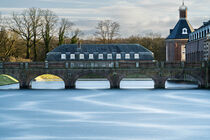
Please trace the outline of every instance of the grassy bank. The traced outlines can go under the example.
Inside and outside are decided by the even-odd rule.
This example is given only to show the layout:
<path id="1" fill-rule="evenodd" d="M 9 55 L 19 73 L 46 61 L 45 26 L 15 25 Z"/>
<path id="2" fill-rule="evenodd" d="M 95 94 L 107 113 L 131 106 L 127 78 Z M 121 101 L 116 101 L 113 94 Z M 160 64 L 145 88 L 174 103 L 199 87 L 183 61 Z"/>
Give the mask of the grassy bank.
<path id="1" fill-rule="evenodd" d="M 8 85 L 17 83 L 19 82 L 15 79 L 9 76 L 5 75 L 0 75 L 0 86 L 4 85 Z"/>

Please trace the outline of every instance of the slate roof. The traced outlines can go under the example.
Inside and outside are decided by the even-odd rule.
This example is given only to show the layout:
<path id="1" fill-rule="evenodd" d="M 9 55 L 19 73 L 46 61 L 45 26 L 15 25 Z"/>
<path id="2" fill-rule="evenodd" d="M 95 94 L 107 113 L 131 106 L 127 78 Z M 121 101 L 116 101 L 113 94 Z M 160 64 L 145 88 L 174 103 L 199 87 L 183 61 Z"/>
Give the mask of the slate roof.
<path id="1" fill-rule="evenodd" d="M 49 61 L 72 61 L 81 60 L 80 58 L 80 54 L 84 54 L 84 59 L 82 60 L 86 60 L 90 61 L 89 56 L 89 54 L 93 54 L 94 55 L 94 59 L 92 60 L 99 60 L 101 61 L 101 59 L 99 59 L 99 54 L 103 54 L 104 58 L 102 60 L 109 60 L 107 54 L 112 54 L 112 56 L 113 56 L 111 60 L 117 60 L 116 55 L 117 54 L 121 54 L 121 59 L 119 60 L 126 60 L 125 55 L 126 54 L 130 54 L 130 59 L 128 60 L 137 60 L 135 57 L 134 58 L 135 54 L 139 54 L 139 58 L 138 60 L 142 60 L 143 61 L 147 60 L 151 61 L 154 60 L 154 57 L 152 52 L 142 46 L 138 44 L 91 44 L 82 44 L 80 49 L 77 44 L 70 44 L 68 45 L 63 45 L 59 46 L 47 54 L 47 56 L 46 60 Z M 62 54 L 66 54 L 66 59 L 61 59 L 61 56 Z M 71 54 L 75 54 L 75 59 L 71 59 L 70 56 Z"/>
<path id="2" fill-rule="evenodd" d="M 127 53 L 132 52 L 152 52 L 150 51 L 142 46 L 141 46 L 138 44 L 82 44 L 81 46 L 81 50 L 79 52 L 85 52 L 92 53 L 96 52 L 101 53 L 107 52 L 105 53 L 110 53 L 114 52 L 119 53 L 123 52 Z M 62 53 L 69 52 L 71 53 L 78 52 L 78 46 L 77 44 L 70 44 L 66 45 L 62 45 L 58 47 L 51 51 L 52 52 L 60 52 Z"/>
<path id="3" fill-rule="evenodd" d="M 195 30 L 193 28 L 187 19 L 180 19 L 170 34 L 166 39 L 187 39 L 189 38 L 189 34 Z M 185 28 L 186 28 L 188 32 L 188 34 L 182 34 L 182 29 Z"/>

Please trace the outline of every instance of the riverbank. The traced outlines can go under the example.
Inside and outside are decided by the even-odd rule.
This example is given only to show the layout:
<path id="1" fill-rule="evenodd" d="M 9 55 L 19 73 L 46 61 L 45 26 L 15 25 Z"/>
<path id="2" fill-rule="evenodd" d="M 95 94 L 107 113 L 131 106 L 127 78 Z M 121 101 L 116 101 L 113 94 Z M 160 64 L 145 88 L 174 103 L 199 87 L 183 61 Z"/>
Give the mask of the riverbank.
<path id="1" fill-rule="evenodd" d="M 5 75 L 0 75 L 0 86 L 6 85 L 15 84 L 19 82 L 15 79 L 9 76 Z"/>

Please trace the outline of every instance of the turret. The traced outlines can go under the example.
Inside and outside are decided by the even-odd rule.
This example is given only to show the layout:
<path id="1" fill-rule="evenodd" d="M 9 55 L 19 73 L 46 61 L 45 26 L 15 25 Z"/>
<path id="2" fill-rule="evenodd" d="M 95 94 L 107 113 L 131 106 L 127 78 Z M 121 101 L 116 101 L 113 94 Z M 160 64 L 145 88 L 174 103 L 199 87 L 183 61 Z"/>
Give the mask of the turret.
<path id="1" fill-rule="evenodd" d="M 180 7 L 179 6 L 180 18 L 182 18 L 186 19 L 187 17 L 187 6 L 184 5 L 184 1 Z"/>

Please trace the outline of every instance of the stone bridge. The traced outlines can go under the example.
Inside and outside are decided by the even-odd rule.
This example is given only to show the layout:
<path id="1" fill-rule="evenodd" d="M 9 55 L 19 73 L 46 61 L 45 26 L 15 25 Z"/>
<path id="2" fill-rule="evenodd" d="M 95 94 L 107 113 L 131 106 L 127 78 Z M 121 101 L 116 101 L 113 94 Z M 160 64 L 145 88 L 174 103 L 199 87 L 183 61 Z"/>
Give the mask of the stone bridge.
<path id="1" fill-rule="evenodd" d="M 210 64 L 206 62 L 198 63 L 186 63 L 182 62 L 178 63 L 158 62 L 152 62 L 130 61 L 71 61 L 65 62 L 20 62 L 16 63 L 6 62 L 0 63 L 0 74 L 10 75 L 19 81 L 20 89 L 27 89 L 31 88 L 31 82 L 37 77 L 44 74 L 50 74 L 55 75 L 59 77 L 64 81 L 66 89 L 75 89 L 75 84 L 78 79 L 83 76 L 87 76 L 91 74 L 97 75 L 101 77 L 107 78 L 110 83 L 110 88 L 120 88 L 120 84 L 121 80 L 129 75 L 142 75 L 145 77 L 152 78 L 154 82 L 154 88 L 165 88 L 165 83 L 167 79 L 172 78 L 177 78 L 182 79 L 186 77 L 189 77 L 197 81 L 199 88 L 210 88 L 210 77 L 209 70 Z"/>

